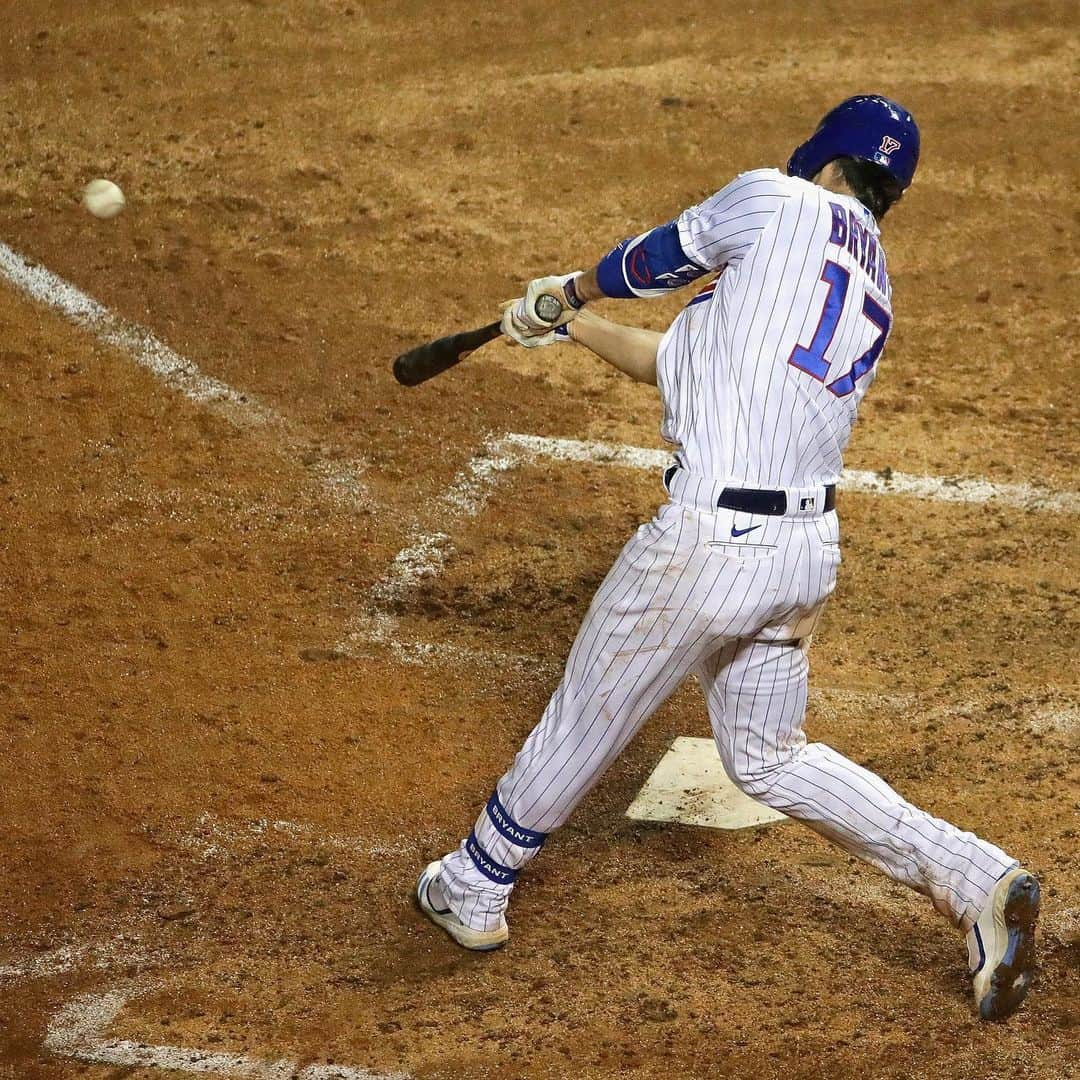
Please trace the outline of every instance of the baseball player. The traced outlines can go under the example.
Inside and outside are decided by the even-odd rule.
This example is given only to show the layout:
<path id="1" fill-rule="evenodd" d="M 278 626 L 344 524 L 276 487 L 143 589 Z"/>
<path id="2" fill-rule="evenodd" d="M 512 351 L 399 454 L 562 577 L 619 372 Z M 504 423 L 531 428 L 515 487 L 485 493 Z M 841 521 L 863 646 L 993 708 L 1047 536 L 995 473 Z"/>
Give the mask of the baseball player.
<path id="1" fill-rule="evenodd" d="M 937 909 L 966 933 L 977 1008 L 984 1019 L 1002 1019 L 1018 1009 L 1031 985 L 1040 890 L 1035 877 L 999 848 L 913 806 L 876 775 L 804 735 L 809 641 L 835 583 L 841 558 L 834 492 L 850 431 L 892 326 L 891 289 L 878 223 L 911 183 L 919 156 L 919 131 L 910 112 L 881 96 L 856 96 L 833 108 L 780 170 L 751 170 L 669 222 L 617 245 L 588 272 L 538 278 L 504 312 L 503 331 L 528 348 L 570 336 L 636 379 L 657 384 L 665 407 L 661 434 L 677 448 L 663 479 L 670 500 L 627 543 L 595 596 L 570 652 L 564 675 L 545 711 L 458 850 L 427 866 L 416 885 L 420 909 L 464 948 L 496 949 L 509 938 L 505 913 L 516 878 L 657 708 L 691 672 L 699 678 L 725 772 L 744 793 L 808 826 L 892 877 L 928 895 Z M 654 297 L 712 274 L 663 335 L 611 323 L 582 308 L 600 298 Z M 544 323 L 534 314 L 537 296 L 555 294 L 565 309 L 557 324 Z"/>

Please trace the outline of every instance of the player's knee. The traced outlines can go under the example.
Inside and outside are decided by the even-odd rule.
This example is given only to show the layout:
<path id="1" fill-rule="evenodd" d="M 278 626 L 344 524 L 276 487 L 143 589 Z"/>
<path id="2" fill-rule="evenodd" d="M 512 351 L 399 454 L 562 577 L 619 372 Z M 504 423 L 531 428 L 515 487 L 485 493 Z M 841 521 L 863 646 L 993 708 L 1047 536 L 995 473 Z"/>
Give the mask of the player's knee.
<path id="1" fill-rule="evenodd" d="M 759 758 L 749 756 L 744 753 L 734 753 L 726 754 L 721 752 L 722 763 L 729 778 L 736 787 L 749 797 L 760 800 L 767 794 L 774 776 L 776 765 L 771 766 Z"/>
<path id="2" fill-rule="evenodd" d="M 766 801 L 771 787 L 773 770 L 763 769 L 758 771 L 741 770 L 731 777 L 734 784 L 746 795 L 759 801 Z"/>

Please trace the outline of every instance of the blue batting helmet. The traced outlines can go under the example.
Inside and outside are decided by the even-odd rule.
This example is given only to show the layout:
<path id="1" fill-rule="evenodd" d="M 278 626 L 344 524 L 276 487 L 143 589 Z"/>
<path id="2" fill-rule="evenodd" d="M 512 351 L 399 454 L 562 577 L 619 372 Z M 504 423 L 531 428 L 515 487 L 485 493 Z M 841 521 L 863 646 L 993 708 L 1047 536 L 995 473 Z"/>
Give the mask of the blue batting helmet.
<path id="1" fill-rule="evenodd" d="M 886 170 L 905 189 L 911 184 L 918 161 L 920 146 L 919 130 L 912 115 L 897 103 L 879 95 L 858 95 L 843 101 L 824 116 L 814 134 L 794 150 L 787 166 L 787 174 L 809 180 L 816 176 L 825 165 L 839 157 L 849 157 L 874 163 Z"/>

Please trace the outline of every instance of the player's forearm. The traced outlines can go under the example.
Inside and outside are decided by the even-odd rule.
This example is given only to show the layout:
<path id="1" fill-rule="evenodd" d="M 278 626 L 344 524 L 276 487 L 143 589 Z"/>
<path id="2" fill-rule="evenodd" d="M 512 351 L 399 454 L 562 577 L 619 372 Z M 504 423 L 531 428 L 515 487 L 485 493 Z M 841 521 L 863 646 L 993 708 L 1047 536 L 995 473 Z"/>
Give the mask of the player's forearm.
<path id="1" fill-rule="evenodd" d="M 595 266 L 577 277 L 574 281 L 575 292 L 582 303 L 598 300 L 604 298 L 606 294 L 600 288 L 597 279 L 597 271 Z"/>
<path id="2" fill-rule="evenodd" d="M 656 362 L 658 348 L 662 335 L 658 332 L 614 323 L 585 308 L 567 327 L 570 336 L 616 368 L 637 381 L 657 385 Z"/>
<path id="3" fill-rule="evenodd" d="M 677 222 L 671 221 L 639 235 L 622 241 L 613 248 L 591 269 L 576 277 L 567 292 L 572 306 L 607 297 L 613 298 L 656 297 L 683 286 L 703 276 L 709 271 L 689 257 L 683 249 Z"/>

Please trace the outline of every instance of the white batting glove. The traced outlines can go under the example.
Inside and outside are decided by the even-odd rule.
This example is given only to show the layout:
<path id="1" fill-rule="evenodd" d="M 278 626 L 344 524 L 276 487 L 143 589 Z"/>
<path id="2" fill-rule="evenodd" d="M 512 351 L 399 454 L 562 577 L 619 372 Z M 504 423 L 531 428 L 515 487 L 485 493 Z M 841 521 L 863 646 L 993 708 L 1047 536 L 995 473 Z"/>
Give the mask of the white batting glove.
<path id="1" fill-rule="evenodd" d="M 501 325 L 503 333 L 525 347 L 534 347 L 550 344 L 555 340 L 552 330 L 573 320 L 582 305 L 576 301 L 576 294 L 566 291 L 566 284 L 579 276 L 581 271 L 570 274 L 548 276 L 535 279 L 528 284 L 525 295 L 505 308 Z M 545 293 L 554 296 L 562 307 L 562 315 L 553 322 L 544 321 L 536 314 L 536 300 Z"/>
<path id="2" fill-rule="evenodd" d="M 532 335 L 522 338 L 512 335 L 514 341 L 528 348 L 533 348 L 558 343 L 573 343 L 575 339 L 570 332 L 568 323 L 563 323 L 545 333 Z M 504 315 L 521 300 L 510 300 L 504 302 L 500 305 Z"/>

